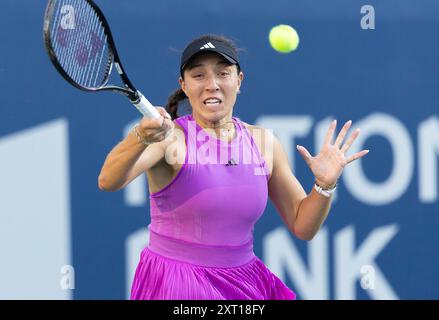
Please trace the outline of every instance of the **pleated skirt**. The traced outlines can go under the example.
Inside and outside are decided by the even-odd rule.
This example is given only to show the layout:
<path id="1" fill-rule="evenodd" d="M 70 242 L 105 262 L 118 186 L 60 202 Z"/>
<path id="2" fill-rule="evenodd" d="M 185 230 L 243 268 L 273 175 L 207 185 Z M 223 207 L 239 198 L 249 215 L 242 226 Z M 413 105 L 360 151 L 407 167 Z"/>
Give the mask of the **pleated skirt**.
<path id="1" fill-rule="evenodd" d="M 273 274 L 261 260 L 248 249 L 253 247 L 249 245 L 241 247 L 217 247 L 197 245 L 193 245 L 161 236 L 152 232 L 149 245 L 143 249 L 134 277 L 131 290 L 131 300 L 293 300 L 297 297 L 294 292 L 283 283 L 277 276 Z M 241 259 L 247 259 L 246 263 L 240 264 Z M 213 259 L 204 259 L 211 256 Z"/>

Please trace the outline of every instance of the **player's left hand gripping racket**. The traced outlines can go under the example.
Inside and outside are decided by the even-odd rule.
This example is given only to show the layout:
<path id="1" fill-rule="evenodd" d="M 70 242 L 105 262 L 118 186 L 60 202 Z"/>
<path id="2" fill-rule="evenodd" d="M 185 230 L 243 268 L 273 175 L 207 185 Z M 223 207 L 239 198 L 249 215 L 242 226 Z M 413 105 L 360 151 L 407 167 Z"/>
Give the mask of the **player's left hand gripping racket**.
<path id="1" fill-rule="evenodd" d="M 102 12 L 92 0 L 48 0 L 44 21 L 44 38 L 47 51 L 52 62 L 61 75 L 72 85 L 82 90 L 93 92 L 108 90 L 118 92 L 128 97 L 137 109 L 146 117 L 157 119 L 161 117 L 157 110 L 133 85 L 125 73 L 119 58 L 109 26 Z M 112 85 L 107 85 L 114 65 L 122 80 L 124 87 Z"/>

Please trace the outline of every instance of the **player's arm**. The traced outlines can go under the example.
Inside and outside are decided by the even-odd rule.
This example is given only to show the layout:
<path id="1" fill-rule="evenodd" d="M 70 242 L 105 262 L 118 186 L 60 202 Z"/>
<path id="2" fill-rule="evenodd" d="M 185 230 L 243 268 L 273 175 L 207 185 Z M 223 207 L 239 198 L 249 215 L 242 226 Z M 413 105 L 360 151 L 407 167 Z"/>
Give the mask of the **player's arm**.
<path id="1" fill-rule="evenodd" d="M 139 143 L 136 138 L 130 133 L 126 138 L 113 148 L 113 149 L 108 155 L 104 163 L 98 178 L 98 185 L 101 190 L 108 191 L 116 191 L 124 187 L 130 182 L 143 172 L 157 164 L 164 157 L 164 152 L 162 149 L 161 142 L 157 142 L 150 145 L 146 148 Z"/>
<path id="2" fill-rule="evenodd" d="M 158 124 L 162 120 L 144 119 L 142 120 L 150 123 L 151 129 L 148 129 L 150 133 L 150 138 L 145 140 L 152 141 L 158 141 L 151 144 L 146 147 L 131 131 L 122 141 L 113 148 L 106 158 L 98 178 L 98 185 L 101 190 L 110 191 L 116 191 L 124 187 L 130 182 L 142 173 L 156 165 L 165 155 L 166 148 L 171 142 L 171 136 L 165 139 L 166 133 L 174 128 L 173 122 L 166 118 L 162 126 Z M 163 108 L 158 108 L 161 113 L 165 112 Z"/>
<path id="3" fill-rule="evenodd" d="M 276 208 L 282 219 L 291 233 L 295 234 L 298 238 L 302 239 L 301 235 L 297 233 L 296 227 L 296 221 L 301 203 L 307 197 L 306 193 L 300 183 L 293 174 L 290 167 L 288 157 L 283 147 L 277 137 L 272 134 L 271 140 L 273 143 L 273 165 L 271 177 L 268 184 L 269 196 Z"/>
<path id="4" fill-rule="evenodd" d="M 274 137 L 273 168 L 272 175 L 269 184 L 269 195 L 289 229 L 298 239 L 309 241 L 314 237 L 325 220 L 329 212 L 331 203 L 331 199 L 321 195 L 312 188 L 311 192 L 307 195 L 301 185 L 292 173 L 289 164 L 288 158 L 282 146 L 278 140 Z"/>

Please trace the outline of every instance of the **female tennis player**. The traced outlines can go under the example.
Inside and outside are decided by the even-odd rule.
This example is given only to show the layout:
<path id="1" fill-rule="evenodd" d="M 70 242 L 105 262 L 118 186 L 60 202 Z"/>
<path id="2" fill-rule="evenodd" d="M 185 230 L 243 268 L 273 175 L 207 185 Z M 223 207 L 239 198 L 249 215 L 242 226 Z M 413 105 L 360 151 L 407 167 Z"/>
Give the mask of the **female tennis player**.
<path id="1" fill-rule="evenodd" d="M 133 129 L 131 133 L 110 152 L 106 159 L 99 177 L 99 188 L 112 191 L 121 189 L 142 173 L 147 175 L 150 194 L 150 238 L 148 246 L 142 251 L 131 288 L 131 299 L 214 300 L 231 300 L 296 299 L 295 293 L 273 274 L 253 252 L 253 227 L 264 211 L 269 196 L 289 231 L 299 239 L 309 240 L 313 238 L 328 215 L 332 195 L 344 166 L 368 153 L 367 149 L 348 157 L 344 156 L 360 132 L 357 130 L 342 144 L 351 122 L 346 122 L 333 144 L 332 140 L 336 126 L 336 120 L 329 126 L 321 151 L 313 157 L 304 146 L 297 147 L 315 177 L 315 183 L 308 195 L 292 173 L 287 155 L 279 141 L 269 130 L 248 124 L 233 116 L 233 109 L 244 77 L 241 71 L 236 47 L 228 38 L 216 35 L 205 35 L 190 42 L 182 53 L 179 80 L 180 87 L 169 99 L 166 109 L 157 107 L 162 117 L 156 120 L 144 118 Z M 178 115 L 179 102 L 188 101 L 192 112 L 182 116 Z"/>

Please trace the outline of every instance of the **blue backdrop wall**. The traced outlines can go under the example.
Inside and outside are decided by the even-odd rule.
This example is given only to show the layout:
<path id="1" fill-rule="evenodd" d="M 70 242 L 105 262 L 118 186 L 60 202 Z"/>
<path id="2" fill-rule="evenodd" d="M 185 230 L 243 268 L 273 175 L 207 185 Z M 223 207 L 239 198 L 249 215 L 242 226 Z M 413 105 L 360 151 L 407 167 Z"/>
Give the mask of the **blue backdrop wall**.
<path id="1" fill-rule="evenodd" d="M 363 131 L 352 150 L 371 149 L 365 158 L 350 165 L 343 173 L 330 215 L 317 236 L 311 242 L 303 242 L 288 233 L 271 202 L 255 228 L 255 253 L 303 299 L 435 299 L 439 298 L 438 175 L 439 133 L 438 100 L 439 43 L 436 38 L 439 25 L 439 3 L 433 0 L 417 1 L 325 1 L 285 0 L 263 1 L 139 1 L 97 0 L 109 20 L 122 59 L 131 79 L 155 105 L 162 105 L 177 85 L 180 54 L 188 40 L 205 33 L 219 33 L 231 37 L 242 50 L 240 54 L 245 77 L 235 109 L 235 115 L 245 121 L 273 129 L 287 150 L 293 172 L 308 192 L 312 189 L 313 177 L 294 146 L 301 143 L 314 153 L 321 145 L 322 137 L 331 119 L 336 118 L 340 124 L 350 119 Z M 42 36 L 42 23 L 46 0 L 2 0 L 0 24 L 0 298 L 101 299 L 126 299 L 140 251 L 148 241 L 149 207 L 147 182 L 142 176 L 125 189 L 114 193 L 101 192 L 97 186 L 97 178 L 106 155 L 140 116 L 125 98 L 111 93 L 91 94 L 78 91 L 61 79 L 45 54 Z M 301 40 L 298 50 L 288 55 L 276 53 L 268 44 L 268 32 L 272 26 L 281 23 L 295 26 Z M 367 14 L 371 20 L 375 13 L 375 29 L 363 29 L 361 22 Z"/>

